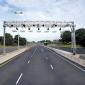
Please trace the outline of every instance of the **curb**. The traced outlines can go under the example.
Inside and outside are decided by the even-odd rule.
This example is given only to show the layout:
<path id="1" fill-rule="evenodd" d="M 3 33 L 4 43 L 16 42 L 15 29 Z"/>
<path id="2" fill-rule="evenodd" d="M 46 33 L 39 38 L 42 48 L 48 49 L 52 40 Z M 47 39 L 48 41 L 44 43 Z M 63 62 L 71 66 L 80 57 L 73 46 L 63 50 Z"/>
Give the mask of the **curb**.
<path id="1" fill-rule="evenodd" d="M 76 63 L 77 63 L 82 66 L 85 67 L 85 60 L 80 58 L 80 55 L 79 54 L 73 55 L 72 53 L 65 51 L 57 49 L 50 47 L 46 47 L 52 50 L 66 58 Z"/>
<path id="2" fill-rule="evenodd" d="M 10 53 L 8 53 L 5 55 L 1 55 L 0 58 L 0 67 L 9 62 L 15 58 L 16 58 L 16 56 L 24 52 L 28 49 L 30 49 L 30 47 L 28 48 L 22 48 L 21 50 L 17 50 Z"/>

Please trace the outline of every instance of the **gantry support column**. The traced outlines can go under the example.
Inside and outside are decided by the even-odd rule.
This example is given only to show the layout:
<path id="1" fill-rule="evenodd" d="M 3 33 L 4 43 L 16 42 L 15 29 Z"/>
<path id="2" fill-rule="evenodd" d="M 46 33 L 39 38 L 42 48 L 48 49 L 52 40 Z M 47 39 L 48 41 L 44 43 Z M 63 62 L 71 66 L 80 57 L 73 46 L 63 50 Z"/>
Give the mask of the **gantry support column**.
<path id="1" fill-rule="evenodd" d="M 72 31 L 71 36 L 72 43 L 72 47 L 73 55 L 77 54 L 76 53 L 76 45 L 75 32 L 75 26 L 73 21 L 71 31 Z"/>
<path id="2" fill-rule="evenodd" d="M 6 44 L 5 35 L 6 25 L 5 27 L 5 22 L 4 20 L 3 31 L 3 54 L 6 54 Z"/>

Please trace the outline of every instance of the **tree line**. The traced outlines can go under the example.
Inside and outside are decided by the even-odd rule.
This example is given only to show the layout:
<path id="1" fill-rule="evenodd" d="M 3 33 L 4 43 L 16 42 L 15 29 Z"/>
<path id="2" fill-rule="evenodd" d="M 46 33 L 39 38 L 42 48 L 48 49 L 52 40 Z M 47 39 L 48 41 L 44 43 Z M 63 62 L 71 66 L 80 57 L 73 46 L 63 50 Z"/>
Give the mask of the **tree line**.
<path id="1" fill-rule="evenodd" d="M 18 35 L 15 35 L 14 39 L 13 36 L 11 34 L 7 33 L 5 33 L 5 41 L 7 46 L 14 45 L 15 47 L 18 43 Z M 20 37 L 19 35 L 19 43 L 21 46 L 26 45 L 26 41 L 27 42 L 26 38 Z M 3 36 L 0 36 L 0 44 L 3 45 Z"/>
<path id="2" fill-rule="evenodd" d="M 81 28 L 77 30 L 76 29 L 75 34 L 76 42 L 77 44 L 85 47 L 85 29 L 83 28 Z M 63 43 L 67 44 L 71 43 L 71 32 L 69 31 L 64 31 L 61 35 L 61 39 L 59 40 Z"/>

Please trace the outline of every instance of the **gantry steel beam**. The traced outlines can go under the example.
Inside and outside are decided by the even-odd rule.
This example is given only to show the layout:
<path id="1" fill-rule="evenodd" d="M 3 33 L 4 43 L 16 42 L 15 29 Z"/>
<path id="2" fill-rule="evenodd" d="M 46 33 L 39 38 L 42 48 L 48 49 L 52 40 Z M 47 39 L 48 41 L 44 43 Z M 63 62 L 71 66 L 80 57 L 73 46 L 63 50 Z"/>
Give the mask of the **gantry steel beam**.
<path id="1" fill-rule="evenodd" d="M 71 21 L 73 22 L 67 22 L 53 21 L 4 21 L 4 25 L 7 27 L 47 27 L 51 28 L 56 27 L 64 27 L 62 28 L 67 27 L 71 27 L 75 24 L 72 24 L 75 22 Z"/>

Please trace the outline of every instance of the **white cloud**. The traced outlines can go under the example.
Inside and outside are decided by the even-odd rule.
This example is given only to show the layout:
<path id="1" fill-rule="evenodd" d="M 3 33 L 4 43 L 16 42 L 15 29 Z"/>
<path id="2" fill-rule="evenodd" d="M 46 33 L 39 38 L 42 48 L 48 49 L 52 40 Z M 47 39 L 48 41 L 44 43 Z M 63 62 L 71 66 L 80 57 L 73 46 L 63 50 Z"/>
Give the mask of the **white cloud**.
<path id="1" fill-rule="evenodd" d="M 85 18 L 84 20 L 85 14 L 84 10 L 85 8 L 85 0 L 7 0 L 5 1 L 9 4 L 4 6 L 5 7 L 0 6 L 0 12 L 1 10 L 0 15 L 1 13 L 0 18 L 2 17 L 3 18 L 1 15 L 4 15 L 5 16 L 7 20 L 32 20 L 30 21 L 36 20 L 34 21 L 41 20 L 45 21 L 48 20 L 63 21 L 75 21 L 75 22 L 78 27 L 81 27 L 85 26 Z M 52 33 L 50 34 L 43 34 L 42 32 L 40 37 L 39 34 L 33 32 L 32 35 L 31 34 L 28 38 L 31 40 L 34 39 L 32 40 L 36 39 L 35 40 L 47 38 L 48 39 L 55 38 L 59 37 L 57 35 Z M 17 7 L 22 10 L 23 10 L 23 14 L 21 15 L 14 15 L 13 13 L 7 12 L 11 10 L 8 9 L 11 9 L 9 5 L 16 7 Z M 16 10 L 15 8 L 12 10 Z M 23 35 L 25 36 L 24 33 Z M 27 34 L 26 37 L 28 36 Z M 39 38 L 36 37 L 38 36 Z"/>
<path id="2" fill-rule="evenodd" d="M 46 20 L 60 20 L 58 21 L 62 20 L 66 20 L 68 21 L 73 20 L 71 21 L 75 20 L 73 21 L 81 20 L 79 19 L 83 17 L 81 16 L 85 16 L 85 12 L 83 11 L 85 7 L 85 6 L 82 5 L 83 0 L 70 0 L 72 1 L 68 0 L 10 0 L 12 1 L 8 0 L 7 1 L 8 3 L 15 6 L 22 8 L 22 9 L 24 13 L 24 14 L 23 18 L 25 18 L 25 17 L 29 19 L 36 20 L 36 19 L 38 20 L 42 20 L 40 19 L 44 20 L 48 19 Z"/>
<path id="3" fill-rule="evenodd" d="M 36 8 L 36 7 L 39 7 L 41 8 L 48 5 L 51 2 L 47 0 L 7 0 L 8 3 L 12 5 L 17 6 L 17 7 L 21 7 L 21 8 L 28 8 L 28 7 Z M 51 0 L 52 1 L 52 0 Z"/>
<path id="4" fill-rule="evenodd" d="M 29 11 L 31 12 L 25 11 L 21 16 L 22 19 L 25 20 L 31 20 L 31 21 L 35 20 L 33 21 L 41 20 L 45 21 L 43 20 L 47 21 L 45 20 L 51 20 L 52 17 L 51 17 L 47 14 L 41 11 Z"/>

